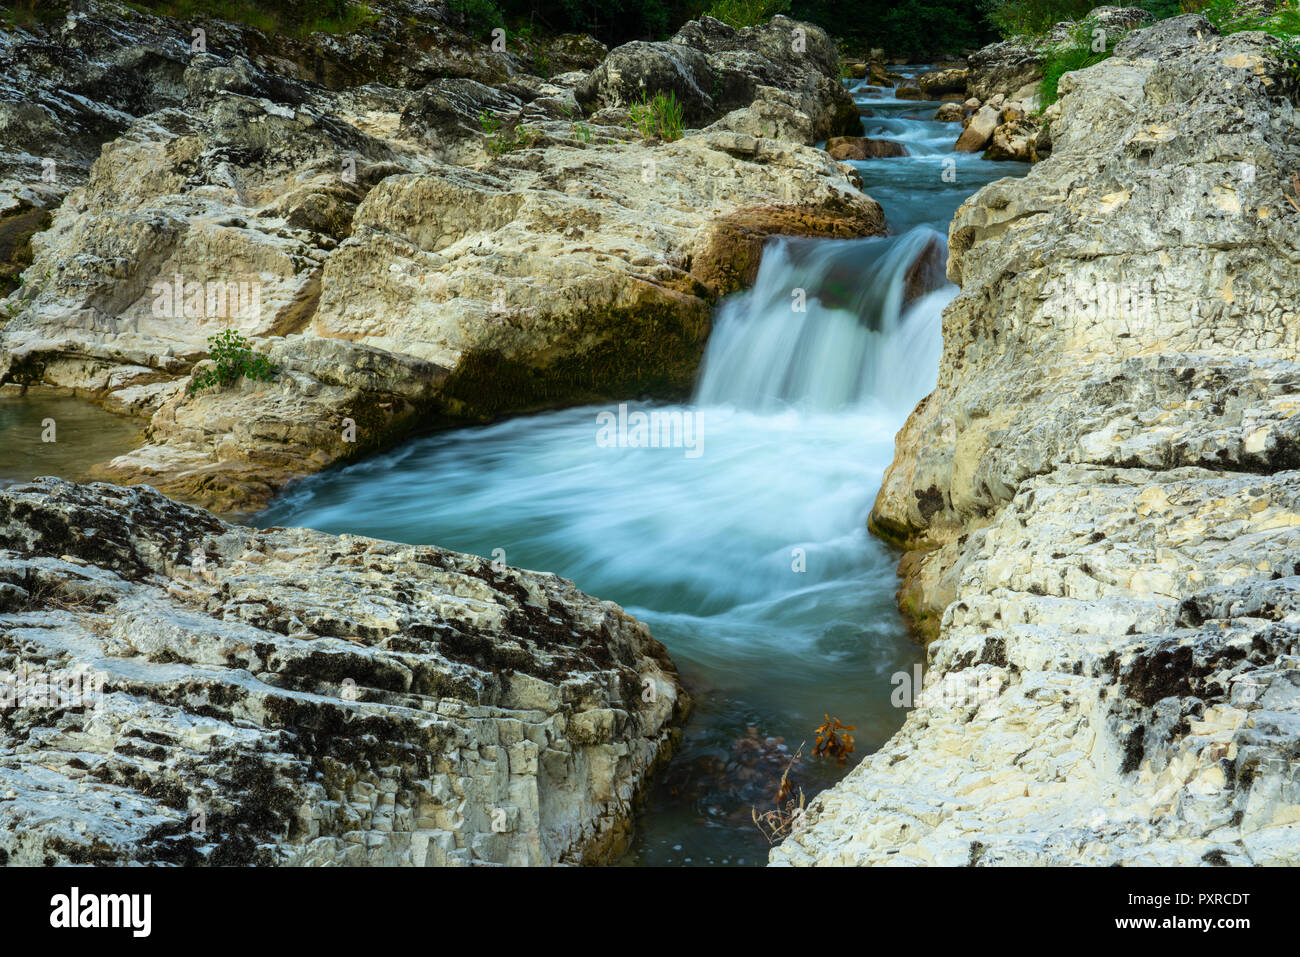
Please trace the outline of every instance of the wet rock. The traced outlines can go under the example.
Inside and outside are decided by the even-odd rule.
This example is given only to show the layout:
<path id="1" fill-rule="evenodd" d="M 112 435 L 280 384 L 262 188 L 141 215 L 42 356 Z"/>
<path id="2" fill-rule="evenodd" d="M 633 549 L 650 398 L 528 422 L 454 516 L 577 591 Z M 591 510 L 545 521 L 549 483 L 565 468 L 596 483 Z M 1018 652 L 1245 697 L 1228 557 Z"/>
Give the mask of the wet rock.
<path id="1" fill-rule="evenodd" d="M 1040 124 L 1027 118 L 1022 117 L 1007 119 L 994 131 L 984 155 L 985 160 L 1033 162 L 1038 159 L 1035 149 Z"/>
<path id="2" fill-rule="evenodd" d="M 970 117 L 954 148 L 958 152 L 979 152 L 986 147 L 1000 124 L 1001 111 L 995 107 L 986 105 L 982 107 Z"/>
<path id="3" fill-rule="evenodd" d="M 8 697 L 0 741 L 0 843 L 10 864 L 413 865 L 608 863 L 626 846 L 639 793 L 673 747 L 689 704 L 663 647 L 616 605 L 591 599 L 562 579 L 439 549 L 296 529 L 255 530 L 232 525 L 151 491 L 45 480 L 0 491 L 0 677 Z M 66 699 L 52 701 L 44 688 L 53 679 Z"/>
<path id="4" fill-rule="evenodd" d="M 909 156 L 907 149 L 902 144 L 889 140 L 860 137 L 836 137 L 827 141 L 826 150 L 833 158 L 841 161 Z"/>
<path id="5" fill-rule="evenodd" d="M 750 285 L 755 280 L 766 240 L 773 235 L 781 235 L 817 238 L 852 238 L 868 235 L 883 235 L 886 229 L 884 214 L 879 204 L 861 205 L 850 219 L 841 214 L 829 215 L 821 209 L 795 206 L 764 205 L 742 210 L 719 219 L 708 227 L 692 249 L 692 273 L 722 295 Z"/>
<path id="6" fill-rule="evenodd" d="M 922 100 L 926 98 L 922 92 L 918 87 L 905 86 L 901 86 L 895 89 L 894 94 L 897 99 L 908 100 Z"/>
<path id="7" fill-rule="evenodd" d="M 881 62 L 875 60 L 870 64 L 868 76 L 869 81 L 872 85 L 880 87 L 891 87 L 904 79 L 901 75 L 891 71 Z"/>
<path id="8" fill-rule="evenodd" d="M 968 72 L 965 68 L 943 70 L 925 74 L 919 78 L 919 87 L 926 99 L 936 99 L 949 94 L 959 94 L 964 100 L 966 91 Z"/>
<path id="9" fill-rule="evenodd" d="M 951 102 L 943 105 L 937 109 L 932 119 L 941 122 L 961 122 L 964 118 L 966 114 L 963 105 L 955 102 Z"/>

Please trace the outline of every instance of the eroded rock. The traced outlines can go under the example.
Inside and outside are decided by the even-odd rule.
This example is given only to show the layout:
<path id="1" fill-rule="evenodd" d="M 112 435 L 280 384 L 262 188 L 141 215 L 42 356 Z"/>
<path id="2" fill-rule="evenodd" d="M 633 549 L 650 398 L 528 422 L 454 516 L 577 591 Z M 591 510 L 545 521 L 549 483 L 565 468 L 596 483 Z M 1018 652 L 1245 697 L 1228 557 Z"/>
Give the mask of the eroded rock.
<path id="1" fill-rule="evenodd" d="M 917 549 L 904 560 L 901 605 L 931 635 L 926 686 L 931 693 L 888 744 L 818 800 L 805 827 L 771 855 L 777 863 L 1086 864 L 1161 865 L 1294 863 L 1300 856 L 1300 773 L 1293 758 L 1300 733 L 1300 564 L 1300 318 L 1296 314 L 1300 215 L 1286 198 L 1300 157 L 1300 131 L 1289 73 L 1259 33 L 1220 37 L 1176 25 L 1125 42 L 1143 57 L 1118 56 L 1062 78 L 1060 102 L 1050 108 L 1053 153 L 1023 179 L 992 182 L 961 206 L 951 227 L 948 275 L 963 288 L 944 313 L 944 351 L 938 388 L 917 407 L 899 437 L 871 518 L 877 532 Z"/>
<path id="2" fill-rule="evenodd" d="M 617 857 L 629 838 L 633 808 L 650 772 L 667 758 L 689 704 L 663 647 L 618 606 L 586 597 L 565 580 L 435 548 L 294 529 L 257 530 L 224 524 L 207 512 L 175 503 L 151 490 L 44 480 L 0 492 L 0 680 L 8 697 L 0 739 L 0 843 L 10 864 L 327 864 L 422 865 L 602 863 Z M 78 696 L 60 708 L 40 687 L 81 671 L 94 680 L 63 683 Z"/>

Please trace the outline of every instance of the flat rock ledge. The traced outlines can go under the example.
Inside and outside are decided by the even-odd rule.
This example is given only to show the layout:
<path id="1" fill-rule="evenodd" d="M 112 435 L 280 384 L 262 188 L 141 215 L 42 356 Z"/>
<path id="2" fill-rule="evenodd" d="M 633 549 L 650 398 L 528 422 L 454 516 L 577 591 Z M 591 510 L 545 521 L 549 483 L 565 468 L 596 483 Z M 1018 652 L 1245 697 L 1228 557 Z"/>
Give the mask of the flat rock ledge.
<path id="1" fill-rule="evenodd" d="M 83 485 L 47 478 L 0 493 L 0 864 L 532 865 L 610 862 L 625 848 L 640 788 L 671 752 L 690 704 L 664 649 L 642 624 L 611 603 L 589 598 L 565 580 L 439 549 L 301 529 L 258 530 L 226 524 L 205 511 L 173 502 L 151 488 Z"/>
<path id="2" fill-rule="evenodd" d="M 1300 329 L 1300 219 L 1291 176 L 1300 165 L 1300 120 L 1289 75 L 1262 34 L 1218 35 L 1167 21 L 1129 36 L 1112 59 L 1062 78 L 1053 129 L 1054 153 L 1021 180 L 999 180 L 967 200 L 951 224 L 948 275 L 963 288 L 946 310 L 940 381 L 902 429 L 871 518 L 874 529 L 908 547 L 900 603 L 931 635 L 924 696 L 895 737 L 812 805 L 805 826 L 770 855 L 777 864 L 1270 865 L 1300 863 Z"/>

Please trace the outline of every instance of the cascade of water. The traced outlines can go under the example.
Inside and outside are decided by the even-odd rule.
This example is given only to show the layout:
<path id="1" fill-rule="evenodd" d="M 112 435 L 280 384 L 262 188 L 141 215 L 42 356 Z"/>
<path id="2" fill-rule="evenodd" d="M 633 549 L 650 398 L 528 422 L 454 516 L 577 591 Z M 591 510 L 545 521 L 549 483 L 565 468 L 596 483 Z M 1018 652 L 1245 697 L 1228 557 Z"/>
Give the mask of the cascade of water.
<path id="1" fill-rule="evenodd" d="M 875 400 L 890 408 L 908 409 L 933 386 L 940 345 L 941 310 L 956 290 L 932 289 L 934 262 L 947 256 L 942 235 L 922 225 L 901 236 L 832 243 L 783 239 L 765 251 L 755 286 L 720 307 L 698 382 L 695 399 L 699 405 L 729 405 L 753 411 L 773 411 L 789 405 L 808 411 L 830 411 Z"/>

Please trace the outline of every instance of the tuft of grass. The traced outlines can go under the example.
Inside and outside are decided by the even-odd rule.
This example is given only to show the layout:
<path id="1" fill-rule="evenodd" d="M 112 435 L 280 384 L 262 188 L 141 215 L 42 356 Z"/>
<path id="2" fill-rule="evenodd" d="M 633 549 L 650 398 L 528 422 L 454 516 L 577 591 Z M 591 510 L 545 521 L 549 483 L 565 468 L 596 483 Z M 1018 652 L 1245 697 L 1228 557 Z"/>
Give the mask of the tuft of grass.
<path id="1" fill-rule="evenodd" d="M 714 0 L 704 14 L 737 28 L 755 26 L 769 21 L 773 16 L 787 12 L 791 5 L 791 0 Z"/>
<path id="2" fill-rule="evenodd" d="M 512 126 L 505 126 L 499 117 L 487 111 L 480 113 L 480 126 L 488 140 L 488 151 L 496 157 L 517 149 L 525 149 L 533 146 L 540 137 L 540 132 L 526 127 L 522 123 Z"/>
<path id="3" fill-rule="evenodd" d="M 215 363 L 214 367 L 200 371 L 192 377 L 187 391 L 193 394 L 210 387 L 225 387 L 233 384 L 242 378 L 271 382 L 279 369 L 272 364 L 267 356 L 253 351 L 248 340 L 235 330 L 227 330 L 219 334 L 207 337 L 210 347 L 208 358 Z"/>
<path id="4" fill-rule="evenodd" d="M 1105 46 L 1103 50 L 1094 50 L 1093 45 L 1092 22 L 1084 22 L 1078 26 L 1071 39 L 1053 48 L 1048 54 L 1044 63 L 1044 75 L 1040 85 L 1040 111 L 1058 99 L 1058 88 L 1061 77 L 1066 73 L 1092 66 L 1103 61 L 1111 56 L 1115 41 L 1108 33 L 1104 38 Z"/>
<path id="5" fill-rule="evenodd" d="M 633 125 L 645 139 L 658 138 L 666 142 L 672 142 L 681 138 L 684 130 L 684 109 L 672 91 L 656 93 L 651 99 L 643 92 L 641 101 L 630 108 L 629 115 Z"/>

